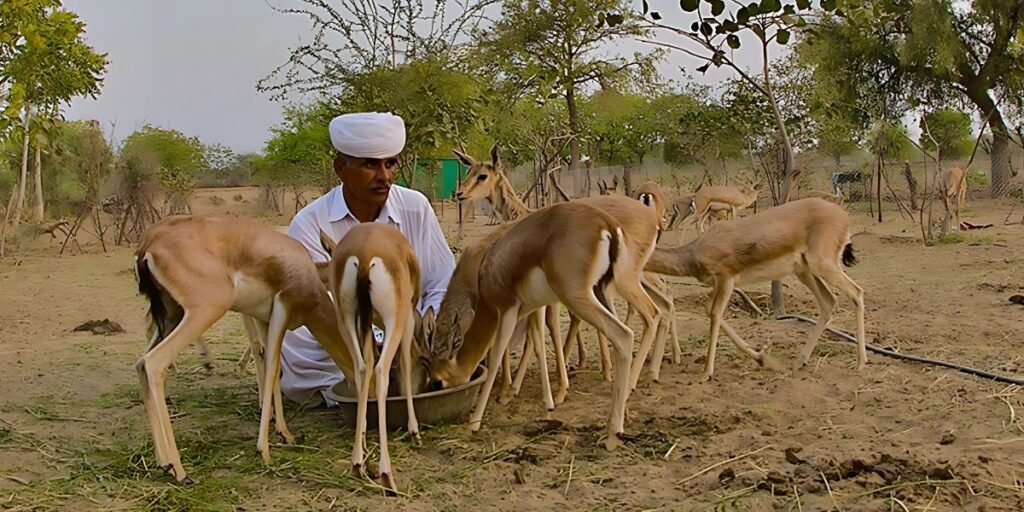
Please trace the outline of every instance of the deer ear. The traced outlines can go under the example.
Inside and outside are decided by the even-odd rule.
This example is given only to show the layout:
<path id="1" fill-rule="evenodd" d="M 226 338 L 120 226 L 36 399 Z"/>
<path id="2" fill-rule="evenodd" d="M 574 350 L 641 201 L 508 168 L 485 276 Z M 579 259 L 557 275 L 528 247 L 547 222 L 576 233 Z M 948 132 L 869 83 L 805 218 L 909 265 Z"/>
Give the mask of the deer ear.
<path id="1" fill-rule="evenodd" d="M 498 145 L 494 144 L 491 149 L 492 165 L 497 168 L 500 160 L 499 153 Z"/>
<path id="2" fill-rule="evenodd" d="M 466 166 L 471 167 L 475 166 L 477 162 L 473 158 L 468 155 L 457 150 L 451 150 L 455 156 Z"/>
<path id="3" fill-rule="evenodd" d="M 607 186 L 602 178 L 597 181 L 598 188 L 601 195 L 605 195 L 604 194 L 607 188 Z"/>
<path id="4" fill-rule="evenodd" d="M 321 229 L 319 232 L 319 236 L 322 248 L 327 252 L 328 256 L 332 256 L 336 248 L 336 242 L 333 240 Z"/>

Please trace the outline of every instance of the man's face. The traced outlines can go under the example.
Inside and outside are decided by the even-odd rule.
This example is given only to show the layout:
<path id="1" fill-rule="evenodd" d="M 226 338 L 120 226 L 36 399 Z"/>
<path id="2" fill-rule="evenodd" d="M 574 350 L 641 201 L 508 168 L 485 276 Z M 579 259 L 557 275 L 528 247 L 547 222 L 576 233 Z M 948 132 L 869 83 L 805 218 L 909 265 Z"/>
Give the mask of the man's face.
<path id="1" fill-rule="evenodd" d="M 334 168 L 337 176 L 344 182 L 345 188 L 352 192 L 354 197 L 383 205 L 386 201 L 397 170 L 398 162 L 397 157 L 382 159 L 360 158 L 337 155 L 334 161 Z"/>

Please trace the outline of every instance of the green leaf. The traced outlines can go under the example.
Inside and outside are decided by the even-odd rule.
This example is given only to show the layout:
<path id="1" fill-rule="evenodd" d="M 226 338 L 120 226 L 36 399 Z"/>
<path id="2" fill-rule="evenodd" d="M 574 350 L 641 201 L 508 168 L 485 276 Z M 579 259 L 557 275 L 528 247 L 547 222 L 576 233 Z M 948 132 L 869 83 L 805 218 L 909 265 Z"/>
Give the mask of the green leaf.
<path id="1" fill-rule="evenodd" d="M 725 0 L 711 0 L 711 12 L 713 16 L 717 16 L 721 15 L 724 11 L 725 7 Z"/>
<path id="2" fill-rule="evenodd" d="M 747 7 L 741 7 L 736 13 L 736 19 L 737 23 L 741 25 L 745 24 L 749 21 L 751 14 Z"/>
<path id="3" fill-rule="evenodd" d="M 790 31 L 783 29 L 779 29 L 776 35 L 777 41 L 778 43 L 783 45 L 787 44 L 790 38 Z"/>
<path id="4" fill-rule="evenodd" d="M 691 28 L 690 26 L 692 32 L 696 32 L 699 31 L 700 27 L 700 23 L 695 21 L 691 24 Z"/>
<path id="5" fill-rule="evenodd" d="M 648 2 L 646 0 L 642 0 L 642 15 L 646 16 L 649 10 Z"/>
<path id="6" fill-rule="evenodd" d="M 806 10 L 810 8 L 811 4 L 810 0 L 796 0 L 796 6 L 801 10 Z"/>
<path id="7" fill-rule="evenodd" d="M 699 0 L 680 0 L 680 8 L 684 11 L 689 12 L 693 12 L 697 10 L 699 6 Z"/>
<path id="8" fill-rule="evenodd" d="M 726 32 L 735 32 L 740 29 L 739 25 L 734 21 L 726 20 L 721 25 Z"/>
<path id="9" fill-rule="evenodd" d="M 658 21 L 662 19 L 662 17 L 659 12 L 655 11 L 651 11 L 651 18 L 656 21 Z"/>
<path id="10" fill-rule="evenodd" d="M 702 74 L 707 72 L 710 66 L 710 62 L 701 66 L 695 69 Z"/>
<path id="11" fill-rule="evenodd" d="M 828 12 L 834 11 L 837 6 L 837 0 L 822 0 L 821 5 L 822 9 Z"/>
<path id="12" fill-rule="evenodd" d="M 741 44 L 739 37 L 735 34 L 728 35 L 726 40 L 729 47 L 733 49 L 737 49 L 740 48 Z"/>
<path id="13" fill-rule="evenodd" d="M 700 25 L 700 32 L 705 36 L 709 36 L 713 33 L 713 29 L 709 22 L 702 22 Z"/>
<path id="14" fill-rule="evenodd" d="M 721 66 L 723 62 L 723 57 L 721 53 L 722 52 L 716 52 L 712 57 L 712 63 L 717 67 Z"/>
<path id="15" fill-rule="evenodd" d="M 616 14 L 610 13 L 606 15 L 607 24 L 611 27 L 617 26 L 621 24 L 625 21 L 625 17 L 621 14 Z"/>
<path id="16" fill-rule="evenodd" d="M 795 6 L 791 4 L 788 4 L 783 7 L 783 13 L 787 15 L 791 15 L 795 14 L 796 10 Z"/>

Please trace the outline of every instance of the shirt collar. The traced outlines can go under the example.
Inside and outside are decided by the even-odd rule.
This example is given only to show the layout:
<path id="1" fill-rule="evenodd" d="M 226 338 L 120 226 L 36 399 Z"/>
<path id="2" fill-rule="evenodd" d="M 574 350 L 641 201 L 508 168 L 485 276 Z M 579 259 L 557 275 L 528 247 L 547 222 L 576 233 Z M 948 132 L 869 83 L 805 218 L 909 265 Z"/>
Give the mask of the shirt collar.
<path id="1" fill-rule="evenodd" d="M 358 221 L 351 212 L 344 198 L 342 190 L 344 185 L 342 184 L 335 189 L 336 193 L 329 207 L 329 222 L 336 222 L 351 216 L 352 219 Z M 392 184 L 392 189 L 375 222 L 385 221 L 389 220 L 396 225 L 400 225 L 401 223 L 397 214 L 397 209 L 394 203 L 396 200 L 396 186 Z"/>

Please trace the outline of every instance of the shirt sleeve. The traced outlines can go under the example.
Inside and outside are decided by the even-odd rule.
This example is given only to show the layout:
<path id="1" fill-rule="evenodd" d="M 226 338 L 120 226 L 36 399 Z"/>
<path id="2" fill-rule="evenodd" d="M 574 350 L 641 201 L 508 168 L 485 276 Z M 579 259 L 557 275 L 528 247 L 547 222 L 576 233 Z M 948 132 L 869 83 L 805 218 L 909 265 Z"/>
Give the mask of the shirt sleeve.
<path id="1" fill-rule="evenodd" d="M 328 254 L 321 245 L 320 238 L 320 228 L 315 216 L 308 214 L 310 212 L 299 212 L 293 219 L 289 226 L 288 235 L 297 240 L 306 248 L 315 263 L 330 261 Z"/>
<path id="2" fill-rule="evenodd" d="M 445 238 L 438 221 L 428 200 L 423 196 L 422 225 L 420 231 L 420 243 L 416 249 L 421 268 L 421 299 L 418 308 L 422 314 L 428 307 L 433 307 L 435 312 L 439 311 L 440 305 L 444 296 L 455 267 L 455 259 Z"/>

